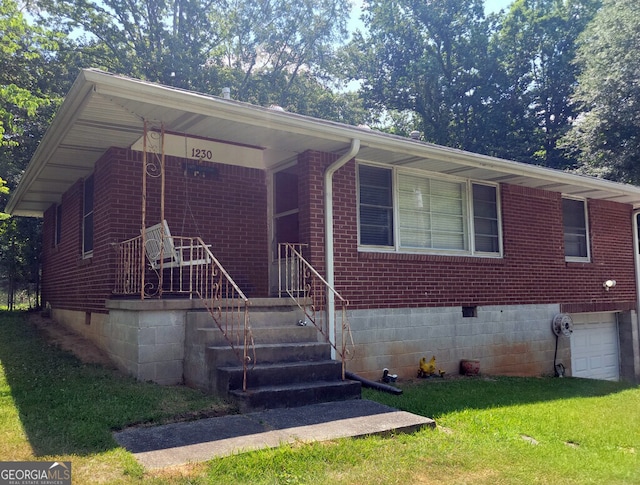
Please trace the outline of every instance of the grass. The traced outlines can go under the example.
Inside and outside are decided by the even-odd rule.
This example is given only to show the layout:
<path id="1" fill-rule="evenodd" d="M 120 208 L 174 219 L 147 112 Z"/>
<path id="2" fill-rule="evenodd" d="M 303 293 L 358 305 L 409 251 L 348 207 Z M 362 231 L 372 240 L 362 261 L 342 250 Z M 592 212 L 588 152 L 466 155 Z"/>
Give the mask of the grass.
<path id="1" fill-rule="evenodd" d="M 485 482 L 515 483 L 640 483 L 640 389 L 620 383 L 574 379 L 490 378 L 486 379 L 462 380 L 428 386 L 418 385 L 407 388 L 404 396 L 378 396 L 379 400 L 415 413 L 434 416 L 441 428 L 433 442 L 447 449 L 452 444 L 451 453 L 481 475 L 490 472 Z"/>
<path id="2" fill-rule="evenodd" d="M 116 445 L 110 432 L 133 423 L 156 423 L 201 412 L 227 411 L 225 404 L 192 390 L 136 382 L 117 373 L 97 366 L 84 365 L 68 354 L 46 345 L 18 313 L 0 313 L 0 460 L 72 460 L 74 483 L 229 484 L 409 484 L 518 484 L 522 483 L 609 484 L 640 483 L 640 388 L 629 384 L 576 379 L 516 378 L 437 379 L 404 384 L 401 397 L 365 390 L 363 397 L 436 419 L 439 428 L 406 435 L 340 440 L 322 443 L 289 445 L 151 473 L 142 469 L 130 454 Z"/>
<path id="3" fill-rule="evenodd" d="M 85 365 L 72 355 L 49 345 L 37 334 L 35 327 L 27 324 L 23 313 L 0 312 L 0 459 L 15 461 L 42 459 L 69 460 L 73 462 L 74 483 L 83 483 L 82 476 L 91 476 L 95 468 L 122 476 L 142 477 L 143 470 L 131 456 L 119 447 L 112 436 L 112 431 L 134 424 L 159 423 L 175 419 L 188 419 L 191 415 L 223 413 L 231 411 L 229 406 L 200 392 L 182 387 L 164 387 L 149 383 L 140 383 L 114 370 L 95 365 Z"/>

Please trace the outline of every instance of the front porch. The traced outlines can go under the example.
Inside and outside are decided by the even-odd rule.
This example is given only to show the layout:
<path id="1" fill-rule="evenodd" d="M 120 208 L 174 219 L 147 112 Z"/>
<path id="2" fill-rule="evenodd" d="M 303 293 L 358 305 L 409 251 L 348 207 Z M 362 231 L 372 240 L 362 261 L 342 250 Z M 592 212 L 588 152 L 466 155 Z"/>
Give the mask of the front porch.
<path id="1" fill-rule="evenodd" d="M 346 311 L 348 304 L 302 256 L 302 244 L 281 244 L 278 249 L 278 297 L 249 299 L 231 277 L 201 238 L 171 235 L 165 220 L 142 231 L 140 235 L 116 245 L 116 268 L 114 297 L 107 302 L 109 352 L 118 366 L 140 380 L 149 380 L 163 384 L 184 384 L 224 396 L 231 395 L 248 408 L 286 407 L 332 400 L 360 398 L 360 383 L 345 380 L 346 360 L 354 355 Z"/>
<path id="2" fill-rule="evenodd" d="M 143 381 L 152 381 L 166 385 L 185 384 L 216 394 L 235 398 L 242 407 L 249 409 L 299 406 L 305 404 L 360 397 L 360 383 L 343 379 L 340 362 L 331 358 L 331 346 L 307 319 L 304 313 L 293 300 L 286 298 L 262 298 L 251 301 L 251 327 L 252 343 L 250 357 L 244 378 L 243 366 L 219 329 L 215 327 L 206 306 L 197 299 L 108 300 L 107 305 L 109 312 L 107 327 L 110 356 L 121 369 Z"/>

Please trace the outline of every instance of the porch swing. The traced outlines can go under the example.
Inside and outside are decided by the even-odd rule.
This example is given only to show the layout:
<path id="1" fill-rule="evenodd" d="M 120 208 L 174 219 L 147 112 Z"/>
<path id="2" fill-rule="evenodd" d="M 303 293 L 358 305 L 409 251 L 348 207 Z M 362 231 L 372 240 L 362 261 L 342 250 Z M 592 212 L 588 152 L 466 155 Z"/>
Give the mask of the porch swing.
<path id="1" fill-rule="evenodd" d="M 207 273 L 207 268 L 215 259 L 210 251 L 211 245 L 206 243 L 199 237 L 172 236 L 167 221 L 163 218 L 160 223 L 144 228 L 144 245 L 145 255 L 150 268 L 158 275 L 159 281 L 164 281 L 160 273 L 167 269 L 170 270 L 169 281 L 171 287 L 170 292 L 174 292 L 174 268 L 178 268 L 178 278 L 179 284 L 178 293 L 184 293 L 182 268 L 190 268 L 187 278 L 189 282 L 188 291 L 191 297 L 194 290 L 199 293 L 198 288 L 194 288 L 192 282 L 193 278 L 202 279 L 203 273 Z M 181 234 L 184 233 L 187 211 L 191 215 L 194 225 L 198 227 L 189 202 L 189 193 L 185 174 L 184 209 Z M 164 173 L 164 161 L 160 172 Z"/>
<path id="2" fill-rule="evenodd" d="M 162 220 L 162 222 L 146 228 L 145 231 L 145 254 L 151 268 L 156 271 L 162 268 L 175 268 L 180 267 L 206 265 L 211 264 L 211 259 L 207 251 L 203 251 L 202 244 L 195 244 L 175 246 L 174 239 L 170 232 L 168 224 L 166 220 Z M 203 247 L 210 248 L 210 244 Z"/>
<path id="3" fill-rule="evenodd" d="M 167 222 L 164 217 L 160 223 L 145 228 L 145 252 L 150 268 L 156 272 L 162 268 L 165 269 L 208 265 L 212 263 L 212 254 L 206 250 L 211 248 L 211 244 L 204 244 L 200 239 L 186 238 L 189 244 L 176 246 Z M 189 201 L 189 191 L 186 170 L 184 176 L 184 192 L 183 196 L 184 206 L 181 230 L 180 234 L 184 234 L 187 212 L 196 228 L 198 234 L 201 234 Z M 180 235 L 179 239 L 184 242 L 185 238 Z M 185 154 L 187 152 L 185 144 Z M 164 167 L 164 161 L 161 166 Z"/>

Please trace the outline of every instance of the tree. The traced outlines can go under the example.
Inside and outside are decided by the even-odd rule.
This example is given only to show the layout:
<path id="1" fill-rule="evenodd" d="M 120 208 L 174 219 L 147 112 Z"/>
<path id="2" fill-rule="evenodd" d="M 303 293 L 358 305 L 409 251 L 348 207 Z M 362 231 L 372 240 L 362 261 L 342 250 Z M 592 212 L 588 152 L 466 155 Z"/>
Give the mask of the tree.
<path id="1" fill-rule="evenodd" d="M 600 0 L 516 0 L 502 20 L 500 29 L 494 37 L 492 43 L 504 74 L 503 83 L 499 88 L 501 95 L 497 100 L 497 111 L 504 121 L 500 124 L 504 131 L 494 138 L 503 141 L 494 148 L 498 155 L 522 161 L 532 162 L 555 168 L 563 168 L 573 163 L 557 145 L 558 140 L 566 133 L 575 114 L 569 102 L 569 97 L 576 82 L 579 68 L 574 62 L 576 40 L 595 13 Z"/>
<path id="2" fill-rule="evenodd" d="M 0 205 L 4 208 L 9 193 L 17 184 L 21 175 L 37 146 L 61 98 L 61 94 L 68 89 L 74 65 L 72 61 L 76 55 L 66 39 L 60 33 L 37 27 L 29 23 L 13 0 L 0 0 L 0 113 Z M 17 295 L 26 292 L 31 298 L 31 304 L 37 305 L 39 297 L 40 239 L 40 221 L 29 218 L 10 218 L 0 212 L 0 282 L 7 293 L 9 308 L 13 307 Z"/>
<path id="3" fill-rule="evenodd" d="M 6 181 L 0 177 L 0 195 L 8 195 L 9 193 L 9 189 L 6 185 Z M 5 212 L 0 212 L 0 221 L 6 220 L 10 217 L 9 214 L 3 213 Z"/>
<path id="4" fill-rule="evenodd" d="M 346 65 L 351 65 L 351 77 L 362 81 L 362 95 L 370 108 L 415 112 L 419 117 L 419 129 L 424 132 L 425 139 L 439 144 L 479 151 L 484 144 L 482 125 L 486 102 L 491 96 L 494 63 L 488 56 L 488 41 L 492 23 L 485 19 L 482 0 L 373 0 L 367 4 L 363 18 L 368 34 L 357 33 L 349 49 Z"/>
<path id="5" fill-rule="evenodd" d="M 336 43 L 345 37 L 349 6 L 348 0 L 130 0 L 38 0 L 43 20 L 68 32 L 75 32 L 82 51 L 92 59 L 91 65 L 115 72 L 169 85 L 218 95 L 223 87 L 231 87 L 233 98 L 262 105 L 275 104 L 289 107 L 305 103 L 291 97 L 305 88 L 295 83 L 308 84 L 306 79 L 301 79 L 302 74 L 322 80 L 330 63 Z"/>
<path id="6" fill-rule="evenodd" d="M 274 0 L 254 1 L 236 1 L 220 20 L 220 24 L 224 26 L 222 34 L 223 41 L 220 48 L 212 55 L 212 60 L 225 68 L 238 71 L 242 76 L 235 85 L 235 94 L 239 100 L 257 100 L 261 104 L 266 104 L 262 98 L 268 98 L 271 103 L 286 106 L 295 90 L 294 85 L 298 80 L 307 85 L 310 76 L 321 78 L 330 64 L 335 46 L 347 36 L 346 25 L 349 12 L 349 3 L 345 0 Z"/>
<path id="7" fill-rule="evenodd" d="M 640 164 L 638 160 L 640 152 L 640 59 L 637 54 L 640 50 L 640 4 L 634 0 L 605 0 L 602 7 L 579 39 L 577 61 L 583 68 L 572 100 L 581 111 L 574 121 L 573 128 L 563 141 L 564 145 L 574 150 L 581 163 L 581 170 L 594 175 L 625 182 L 640 183 Z"/>
<path id="8" fill-rule="evenodd" d="M 13 310 L 20 294 L 28 302 L 30 307 L 37 307 L 41 304 L 39 300 L 40 292 L 40 268 L 41 234 L 39 221 L 32 218 L 12 218 L 0 222 L 0 273 L 3 277 L 2 281 L 7 297 L 7 306 L 9 310 Z"/>
<path id="9" fill-rule="evenodd" d="M 42 50 L 50 47 L 51 39 L 46 37 L 42 31 L 34 28 L 28 24 L 18 6 L 13 0 L 0 0 L 0 69 L 0 146 L 16 145 L 16 137 L 20 132 L 20 122 L 26 118 L 34 116 L 38 109 L 49 104 L 49 99 L 41 93 L 38 76 L 41 72 L 38 68 Z"/>
<path id="10" fill-rule="evenodd" d="M 92 58 L 92 67 L 101 67 L 114 72 L 185 88 L 195 88 L 201 80 L 201 66 L 206 62 L 208 53 L 221 41 L 209 12 L 213 0 L 104 0 L 94 2 L 89 0 L 36 0 L 38 14 L 45 24 L 75 36 L 83 52 Z"/>
<path id="11" fill-rule="evenodd" d="M 474 0 L 371 0 L 363 17 L 368 34 L 358 33 L 347 52 L 344 71 L 362 82 L 362 95 L 368 107 L 387 114 L 396 109 L 402 122 L 411 118 L 411 113 L 417 115 L 415 128 L 422 130 L 427 141 L 495 156 L 562 169 L 574 165 L 576 161 L 556 144 L 568 130 L 575 113 L 568 100 L 580 69 L 574 62 L 576 40 L 600 5 L 600 0 L 516 0 L 507 12 L 484 17 L 483 2 Z"/>

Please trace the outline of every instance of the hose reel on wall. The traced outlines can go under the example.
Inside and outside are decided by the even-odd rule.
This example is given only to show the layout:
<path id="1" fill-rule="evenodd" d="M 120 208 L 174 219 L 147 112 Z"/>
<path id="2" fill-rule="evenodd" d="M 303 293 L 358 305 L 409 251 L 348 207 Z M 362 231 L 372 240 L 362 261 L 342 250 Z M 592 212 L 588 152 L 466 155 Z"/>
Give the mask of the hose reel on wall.
<path id="1" fill-rule="evenodd" d="M 555 315 L 552 321 L 552 330 L 556 337 L 556 343 L 554 357 L 554 371 L 556 377 L 564 377 L 565 373 L 565 366 L 561 363 L 557 363 L 558 340 L 561 335 L 569 337 L 573 331 L 573 321 L 570 315 L 565 313 L 560 313 Z"/>
<path id="2" fill-rule="evenodd" d="M 552 322 L 552 329 L 557 338 L 561 335 L 570 336 L 573 331 L 573 323 L 572 319 L 570 315 L 565 313 L 560 313 L 555 315 Z"/>

